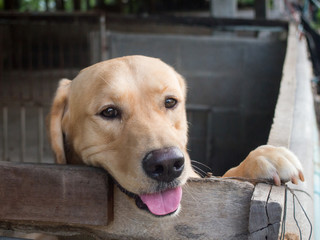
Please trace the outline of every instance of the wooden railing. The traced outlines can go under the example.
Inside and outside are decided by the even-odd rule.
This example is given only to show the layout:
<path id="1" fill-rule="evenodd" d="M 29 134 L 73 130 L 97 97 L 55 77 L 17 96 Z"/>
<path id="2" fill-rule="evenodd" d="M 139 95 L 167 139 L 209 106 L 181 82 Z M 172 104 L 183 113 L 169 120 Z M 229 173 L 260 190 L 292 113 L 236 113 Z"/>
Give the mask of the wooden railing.
<path id="1" fill-rule="evenodd" d="M 63 236 L 76 235 L 91 235 L 105 239 L 126 239 L 130 238 L 145 239 L 277 239 L 282 230 L 283 235 L 299 237 L 301 229 L 301 235 L 305 240 L 309 237 L 311 230 L 306 214 L 310 218 L 312 223 L 313 202 L 304 192 L 296 192 L 306 212 L 293 203 L 291 193 L 287 191 L 285 186 L 277 187 L 262 183 L 254 185 L 250 182 L 216 178 L 192 179 L 184 186 L 184 192 L 179 216 L 163 220 L 155 219 L 136 207 L 134 202 L 118 189 L 103 170 L 89 167 L 81 167 L 0 162 L 0 229 L 8 230 L 35 231 Z M 312 120 L 314 116 L 310 88 L 310 79 L 311 75 L 304 41 L 299 42 L 296 36 L 295 26 L 290 26 L 290 31 L 288 39 L 288 46 L 281 87 L 273 125 L 268 144 L 286 146 L 296 153 L 302 162 L 305 169 L 306 183 L 297 186 L 302 190 L 312 194 L 312 163 L 314 147 L 310 127 L 314 126 Z M 295 218 L 299 219 L 298 227 Z"/>

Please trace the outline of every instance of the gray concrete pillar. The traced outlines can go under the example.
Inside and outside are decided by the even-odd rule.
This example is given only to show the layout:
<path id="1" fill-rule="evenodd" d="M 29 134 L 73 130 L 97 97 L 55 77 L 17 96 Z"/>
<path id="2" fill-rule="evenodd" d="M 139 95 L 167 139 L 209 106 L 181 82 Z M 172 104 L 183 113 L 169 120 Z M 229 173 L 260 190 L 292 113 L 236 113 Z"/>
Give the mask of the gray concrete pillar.
<path id="1" fill-rule="evenodd" d="M 237 0 L 211 0 L 211 16 L 214 17 L 222 17 L 231 18 L 236 17 L 237 11 Z"/>

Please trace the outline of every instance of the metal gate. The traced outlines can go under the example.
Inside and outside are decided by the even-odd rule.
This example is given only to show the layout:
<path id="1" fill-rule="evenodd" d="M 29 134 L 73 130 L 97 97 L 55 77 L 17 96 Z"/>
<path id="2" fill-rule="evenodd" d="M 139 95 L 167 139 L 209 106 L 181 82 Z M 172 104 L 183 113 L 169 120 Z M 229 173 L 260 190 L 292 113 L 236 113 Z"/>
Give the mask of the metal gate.
<path id="1" fill-rule="evenodd" d="M 104 31 L 104 17 L 96 14 L 66 14 L 42 15 L 19 14 L 15 15 L 9 14 L 0 14 L 0 109 L 1 113 L 0 126 L 1 145 L 0 152 L 1 160 L 27 162 L 52 162 L 53 159 L 46 135 L 45 118 L 58 82 L 62 78 L 74 78 L 81 69 L 100 60 Z"/>

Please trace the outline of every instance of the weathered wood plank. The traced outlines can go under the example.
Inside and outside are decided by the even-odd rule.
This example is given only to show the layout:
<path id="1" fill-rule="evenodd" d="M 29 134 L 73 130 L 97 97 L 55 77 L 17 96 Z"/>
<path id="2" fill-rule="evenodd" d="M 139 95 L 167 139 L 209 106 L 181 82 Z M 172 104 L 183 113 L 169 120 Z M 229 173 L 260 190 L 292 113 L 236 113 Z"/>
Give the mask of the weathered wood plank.
<path id="1" fill-rule="evenodd" d="M 102 170 L 89 167 L 31 164 L 24 164 L 0 162 L 0 229 L 18 230 L 30 232 L 37 231 L 65 236 L 77 234 L 91 235 L 105 239 L 205 239 L 247 239 L 250 202 L 254 188 L 251 183 L 232 180 L 214 178 L 206 179 L 190 179 L 183 189 L 183 198 L 181 204 L 181 210 L 178 216 L 171 218 L 160 219 L 152 216 L 145 211 L 137 208 L 135 201 L 120 191 L 117 187 L 109 186 L 107 174 Z M 114 217 L 107 216 L 111 212 L 110 208 L 114 210 Z M 114 202 L 110 197 L 114 193 Z"/>
<path id="2" fill-rule="evenodd" d="M 286 55 L 284 64 L 283 69 L 283 74 L 280 87 L 278 100 L 276 105 L 274 119 L 270 132 L 268 140 L 268 144 L 276 146 L 283 146 L 289 148 L 290 146 L 291 134 L 293 122 L 293 117 L 295 102 L 296 78 L 297 51 L 297 45 L 296 30 L 294 25 L 290 25 L 289 29 L 289 33 L 287 43 Z"/>
<path id="3" fill-rule="evenodd" d="M 267 227 L 268 225 L 268 217 L 266 207 L 267 209 L 267 203 L 269 195 L 271 189 L 271 185 L 261 183 L 256 185 L 251 201 L 250 212 L 249 233 L 253 233 Z"/>
<path id="4" fill-rule="evenodd" d="M 190 179 L 183 189 L 183 196 L 181 204 L 181 211 L 177 217 L 163 219 L 156 219 L 143 211 L 137 209 L 133 201 L 117 189 L 115 189 L 115 212 L 114 221 L 106 227 L 96 229 L 96 234 L 101 237 L 107 237 L 117 239 L 128 239 L 134 237 L 134 239 L 233 239 L 248 239 L 248 226 L 250 202 L 253 190 L 253 185 L 247 182 L 242 182 L 234 180 L 230 180 L 212 178 L 212 179 Z"/>
<path id="5" fill-rule="evenodd" d="M 267 205 L 267 209 L 269 224 L 272 224 L 279 223 L 282 221 L 283 213 L 283 208 L 285 200 L 285 194 L 286 188 L 283 186 L 272 186 L 271 190 L 269 194 L 268 204 Z"/>
<path id="6" fill-rule="evenodd" d="M 43 222 L 49 224 L 107 225 L 108 221 L 108 215 L 112 209 L 108 208 L 108 199 L 109 193 L 108 176 L 103 170 L 85 167 L 65 166 L 34 164 L 17 164 L 6 162 L 0 162 L 0 221 L 4 222 L 17 221 L 28 221 Z"/>
<path id="7" fill-rule="evenodd" d="M 305 39 L 298 40 L 298 33 L 296 27 L 290 23 L 286 56 L 283 69 L 283 75 L 273 123 L 269 136 L 268 144 L 278 146 L 283 146 L 289 148 L 295 153 L 302 163 L 306 181 L 297 185 L 288 184 L 288 186 L 305 191 L 312 195 L 313 191 L 313 158 L 318 156 L 314 154 L 314 148 L 317 146 L 314 140 L 314 134 L 317 130 L 315 119 L 311 89 L 311 85 L 312 71 L 311 64 L 308 58 L 307 45 Z M 311 228 L 308 221 L 300 207 L 296 207 L 295 212 L 292 197 L 292 193 L 288 193 L 287 205 L 286 228 L 286 234 L 299 238 L 300 233 L 294 218 L 294 214 L 296 214 L 300 226 L 303 239 L 308 239 L 311 232 Z M 313 200 L 307 194 L 297 192 L 298 195 L 312 223 L 313 223 Z"/>
<path id="8" fill-rule="evenodd" d="M 278 239 L 280 226 L 282 220 L 283 210 L 285 191 L 285 186 L 276 187 L 278 186 L 273 186 L 266 184 L 260 183 L 256 185 L 253 195 L 250 208 L 249 229 L 250 234 L 249 239 Z"/>

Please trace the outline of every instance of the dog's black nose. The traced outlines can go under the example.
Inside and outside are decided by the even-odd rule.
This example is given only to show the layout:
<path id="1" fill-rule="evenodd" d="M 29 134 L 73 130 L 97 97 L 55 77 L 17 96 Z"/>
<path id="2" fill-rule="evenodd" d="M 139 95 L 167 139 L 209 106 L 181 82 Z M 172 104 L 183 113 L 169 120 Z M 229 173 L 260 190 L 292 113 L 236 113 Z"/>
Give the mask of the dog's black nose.
<path id="1" fill-rule="evenodd" d="M 168 147 L 170 148 L 165 148 L 152 151 L 147 154 L 143 160 L 143 168 L 149 177 L 159 181 L 168 182 L 172 181 L 180 176 L 184 168 L 184 157 L 182 152 L 176 147 Z"/>

